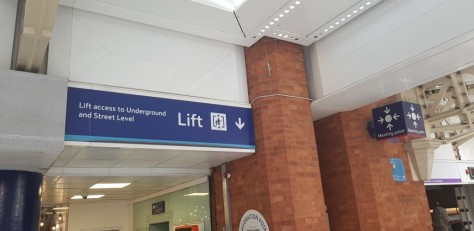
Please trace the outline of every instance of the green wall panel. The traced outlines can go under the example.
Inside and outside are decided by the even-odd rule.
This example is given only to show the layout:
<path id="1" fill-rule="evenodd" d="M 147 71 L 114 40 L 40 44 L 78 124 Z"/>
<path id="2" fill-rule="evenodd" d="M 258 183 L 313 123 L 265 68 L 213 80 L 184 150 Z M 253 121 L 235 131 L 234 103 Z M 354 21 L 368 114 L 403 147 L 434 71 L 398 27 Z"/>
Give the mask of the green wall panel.
<path id="1" fill-rule="evenodd" d="M 174 226 L 187 224 L 204 222 L 204 231 L 211 231 L 210 214 L 210 202 L 209 195 L 203 196 L 184 196 L 193 193 L 209 193 L 209 184 L 207 182 L 160 196 L 147 200 L 136 203 L 133 205 L 134 215 L 134 221 L 133 222 L 135 231 L 148 231 L 150 224 L 168 221 L 170 225 L 170 231 L 172 230 Z M 152 204 L 160 201 L 165 201 L 165 213 L 157 215 L 152 215 Z"/>

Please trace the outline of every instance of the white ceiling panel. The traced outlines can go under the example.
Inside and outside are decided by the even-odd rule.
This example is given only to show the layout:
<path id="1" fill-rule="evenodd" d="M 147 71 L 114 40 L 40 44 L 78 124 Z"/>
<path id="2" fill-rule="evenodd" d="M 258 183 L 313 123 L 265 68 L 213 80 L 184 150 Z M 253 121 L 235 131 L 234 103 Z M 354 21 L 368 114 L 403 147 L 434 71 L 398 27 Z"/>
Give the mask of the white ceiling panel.
<path id="1" fill-rule="evenodd" d="M 62 184 L 58 183 L 57 184 L 49 185 L 50 188 L 54 188 L 69 189 L 79 189 L 88 188 L 95 184 L 96 183 L 66 183 Z"/>
<path id="2" fill-rule="evenodd" d="M 72 159 L 67 165 L 66 167 L 73 168 L 106 168 L 111 167 L 116 163 L 120 161 L 118 160 L 110 160 L 92 159 Z"/>
<path id="3" fill-rule="evenodd" d="M 301 7 L 297 7 L 292 11 L 285 16 L 284 20 L 278 23 L 279 27 L 278 29 L 300 35 L 307 36 L 317 29 L 324 25 L 332 20 L 335 20 L 335 16 L 340 14 L 357 4 L 360 0 L 338 0 L 336 5 L 333 0 L 311 0 L 309 1 L 304 1 Z"/>
<path id="4" fill-rule="evenodd" d="M 165 18 L 171 18 L 174 20 L 184 23 L 201 27 L 214 28 L 219 31 L 239 36 L 242 35 L 241 31 L 233 13 L 204 5 L 199 3 L 187 0 L 175 0 L 171 1 L 167 0 L 136 0 L 132 1 L 126 0 L 96 0 L 96 2 L 102 3 L 111 9 L 116 8 L 124 8 L 136 14 L 147 14 Z M 205 17 L 211 15 L 213 17 Z M 215 20 L 217 18 L 220 20 Z"/>
<path id="5" fill-rule="evenodd" d="M 196 160 L 178 160 L 170 159 L 172 160 L 168 160 L 157 165 L 156 166 L 156 167 L 163 168 L 188 168 L 201 162 L 202 161 Z"/>
<path id="6" fill-rule="evenodd" d="M 122 160 L 113 165 L 113 167 L 124 168 L 122 167 L 133 168 L 149 168 L 154 166 L 162 162 L 163 161 L 159 161 L 141 160 Z"/>
<path id="7" fill-rule="evenodd" d="M 123 176 L 108 176 L 110 177 L 105 177 L 100 181 L 96 183 L 133 183 L 139 181 L 145 177 L 141 177 Z"/>
<path id="8" fill-rule="evenodd" d="M 95 183 L 101 180 L 104 177 L 98 176 L 62 176 L 55 182 L 64 184 L 65 183 Z M 55 177 L 53 176 L 49 176 L 46 178 Z"/>
<path id="9" fill-rule="evenodd" d="M 74 159 L 78 159 L 99 160 L 119 160 L 124 158 L 128 156 L 133 153 L 133 150 L 128 149 L 128 150 L 124 149 L 114 148 L 83 148 L 85 149 L 81 149 L 75 156 Z"/>
<path id="10" fill-rule="evenodd" d="M 72 159 L 65 159 L 59 158 L 61 159 L 56 159 L 52 166 L 57 167 L 63 167 L 67 165 L 67 163 Z"/>
<path id="11" fill-rule="evenodd" d="M 129 160 L 140 160 L 159 161 L 164 161 L 172 158 L 182 153 L 182 151 L 180 150 L 137 150 L 124 159 Z"/>
<path id="12" fill-rule="evenodd" d="M 235 11 L 243 30 L 247 36 L 250 36 L 252 32 L 253 32 L 265 21 L 271 17 L 284 5 L 291 1 L 285 0 L 247 0 L 241 7 Z"/>

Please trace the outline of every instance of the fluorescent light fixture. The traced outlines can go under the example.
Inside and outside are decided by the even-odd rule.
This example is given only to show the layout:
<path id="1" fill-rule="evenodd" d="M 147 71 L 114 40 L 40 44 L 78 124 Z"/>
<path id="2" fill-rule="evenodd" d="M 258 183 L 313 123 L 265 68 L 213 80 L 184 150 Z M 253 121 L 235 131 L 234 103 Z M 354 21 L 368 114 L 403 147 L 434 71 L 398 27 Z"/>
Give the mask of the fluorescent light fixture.
<path id="1" fill-rule="evenodd" d="M 286 13 L 287 13 L 291 12 L 288 10 L 283 11 Z"/>
<path id="2" fill-rule="evenodd" d="M 371 3 L 372 2 L 367 2 L 366 5 L 370 5 Z"/>
<path id="3" fill-rule="evenodd" d="M 271 22 L 268 24 L 273 25 L 274 25 L 274 22 Z"/>
<path id="4" fill-rule="evenodd" d="M 246 0 L 191 0 L 191 1 L 205 5 L 223 10 L 232 12 L 233 11 L 234 11 L 242 5 L 245 1 Z"/>
<path id="5" fill-rule="evenodd" d="M 359 11 L 356 10 L 354 10 L 353 13 L 355 14 Z"/>
<path id="6" fill-rule="evenodd" d="M 342 17 L 341 21 L 345 21 L 347 19 L 343 18 Z"/>
<path id="7" fill-rule="evenodd" d="M 206 196 L 210 193 L 192 193 L 184 195 L 185 196 Z"/>
<path id="8" fill-rule="evenodd" d="M 300 4 L 300 1 L 295 1 L 295 4 L 298 5 Z"/>
<path id="9" fill-rule="evenodd" d="M 296 6 L 290 5 L 290 9 L 294 9 L 295 7 Z"/>
<path id="10" fill-rule="evenodd" d="M 89 188 L 94 189 L 104 189 L 119 188 L 123 188 L 131 184 L 129 183 L 98 183 Z"/>
<path id="11" fill-rule="evenodd" d="M 105 195 L 87 195 L 87 199 L 97 199 L 102 197 Z M 72 199 L 84 199 L 83 196 L 79 195 L 76 195 L 71 198 Z"/>
<path id="12" fill-rule="evenodd" d="M 68 207 L 54 207 L 56 208 L 52 208 L 52 210 L 67 210 L 70 208 Z"/>
<path id="13" fill-rule="evenodd" d="M 360 10 L 364 9 L 364 6 L 362 6 L 359 8 Z"/>
<path id="14" fill-rule="evenodd" d="M 279 17 L 284 17 L 284 14 L 279 14 Z"/>
<path id="15" fill-rule="evenodd" d="M 274 18 L 274 21 L 279 21 L 279 18 Z"/>

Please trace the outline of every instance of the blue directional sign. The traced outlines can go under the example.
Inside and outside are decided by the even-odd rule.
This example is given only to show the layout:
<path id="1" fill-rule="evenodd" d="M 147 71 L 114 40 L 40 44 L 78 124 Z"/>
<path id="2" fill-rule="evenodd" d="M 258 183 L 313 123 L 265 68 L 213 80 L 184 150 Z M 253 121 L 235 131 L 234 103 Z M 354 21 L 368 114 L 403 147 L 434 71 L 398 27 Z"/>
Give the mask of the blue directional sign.
<path id="1" fill-rule="evenodd" d="M 65 140 L 72 141 L 143 143 L 221 147 L 255 149 L 252 115 L 250 108 L 229 106 L 179 100 L 127 94 L 87 89 L 69 87 L 68 91 Z"/>
<path id="2" fill-rule="evenodd" d="M 399 136 L 410 136 L 412 139 L 426 136 L 423 117 L 420 104 L 400 101 L 395 103 L 373 109 L 372 112 L 375 133 L 377 139 L 384 139 Z"/>
<path id="3" fill-rule="evenodd" d="M 397 158 L 392 158 L 391 157 L 390 162 L 392 166 L 393 174 L 394 181 L 399 182 L 403 182 L 407 180 L 406 177 L 406 175 L 404 167 L 403 162 L 401 159 Z"/>

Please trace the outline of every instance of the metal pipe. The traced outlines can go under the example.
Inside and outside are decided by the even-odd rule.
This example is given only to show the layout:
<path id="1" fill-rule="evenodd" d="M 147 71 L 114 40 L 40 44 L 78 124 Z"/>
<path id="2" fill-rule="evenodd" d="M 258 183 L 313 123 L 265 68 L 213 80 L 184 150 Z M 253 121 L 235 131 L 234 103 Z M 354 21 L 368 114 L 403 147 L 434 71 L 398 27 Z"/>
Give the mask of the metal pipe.
<path id="1" fill-rule="evenodd" d="M 232 225 L 230 205 L 230 198 L 229 185 L 229 181 L 227 169 L 227 163 L 225 163 L 221 165 L 222 177 L 223 197 L 224 211 L 225 221 L 225 225 L 224 230 L 227 231 L 232 231 Z"/>

